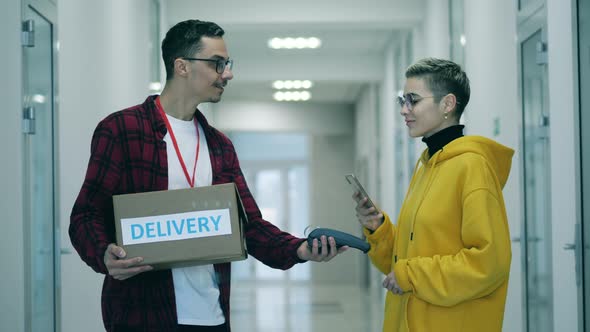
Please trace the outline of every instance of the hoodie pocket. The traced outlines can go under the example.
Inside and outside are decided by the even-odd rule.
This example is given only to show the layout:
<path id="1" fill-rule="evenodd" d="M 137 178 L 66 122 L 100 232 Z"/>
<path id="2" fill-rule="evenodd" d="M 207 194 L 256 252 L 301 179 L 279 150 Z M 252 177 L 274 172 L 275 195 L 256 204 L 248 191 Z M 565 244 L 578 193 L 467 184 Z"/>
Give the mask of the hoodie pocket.
<path id="1" fill-rule="evenodd" d="M 423 320 L 426 313 L 426 308 L 423 301 L 418 300 L 416 297 L 410 294 L 407 297 L 405 305 L 405 327 L 407 331 L 420 331 L 420 327 L 417 321 L 421 316 Z"/>
<path id="2" fill-rule="evenodd" d="M 407 301 L 406 308 L 406 313 L 405 317 L 407 329 L 412 332 L 429 332 L 433 331 L 442 332 L 460 332 L 464 330 L 463 328 L 466 308 L 466 304 L 460 304 L 456 306 L 446 307 L 434 305 L 424 301 L 412 295 L 410 295 Z"/>

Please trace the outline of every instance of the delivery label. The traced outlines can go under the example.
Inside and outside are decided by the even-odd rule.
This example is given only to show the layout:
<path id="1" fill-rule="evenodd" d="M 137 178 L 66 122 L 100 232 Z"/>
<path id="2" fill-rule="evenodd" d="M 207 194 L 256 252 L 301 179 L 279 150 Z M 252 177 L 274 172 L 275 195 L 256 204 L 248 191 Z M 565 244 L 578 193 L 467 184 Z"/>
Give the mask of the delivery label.
<path id="1" fill-rule="evenodd" d="M 146 243 L 170 241 L 225 235 L 231 234 L 230 209 L 219 209 L 217 210 L 211 210 L 188 212 L 173 214 L 121 219 L 121 230 L 123 245 L 130 245 Z"/>

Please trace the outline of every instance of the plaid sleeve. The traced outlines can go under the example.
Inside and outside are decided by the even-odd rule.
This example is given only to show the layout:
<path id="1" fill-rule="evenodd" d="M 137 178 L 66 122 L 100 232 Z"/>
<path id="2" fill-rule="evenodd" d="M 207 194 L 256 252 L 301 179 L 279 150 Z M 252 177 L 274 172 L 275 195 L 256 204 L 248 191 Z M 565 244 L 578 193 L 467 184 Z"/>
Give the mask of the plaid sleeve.
<path id="1" fill-rule="evenodd" d="M 286 270 L 293 266 L 294 264 L 304 262 L 297 257 L 297 249 L 305 239 L 298 238 L 288 233 L 282 231 L 277 227 L 271 223 L 263 219 L 260 211 L 247 185 L 239 164 L 238 157 L 230 140 L 226 138 L 229 149 L 226 150 L 227 157 L 232 160 L 231 167 L 234 175 L 233 179 L 237 187 L 249 221 L 245 233 L 248 251 L 254 257 L 270 267 Z"/>
<path id="2" fill-rule="evenodd" d="M 120 179 L 122 160 L 121 146 L 117 141 L 107 118 L 98 125 L 93 135 L 91 146 L 91 154 L 83 185 L 73 207 L 70 218 L 69 235 L 72 243 L 82 259 L 95 271 L 104 274 L 109 273 L 104 264 L 104 254 L 108 245 L 115 242 L 113 216 L 112 195 L 118 185 Z"/>

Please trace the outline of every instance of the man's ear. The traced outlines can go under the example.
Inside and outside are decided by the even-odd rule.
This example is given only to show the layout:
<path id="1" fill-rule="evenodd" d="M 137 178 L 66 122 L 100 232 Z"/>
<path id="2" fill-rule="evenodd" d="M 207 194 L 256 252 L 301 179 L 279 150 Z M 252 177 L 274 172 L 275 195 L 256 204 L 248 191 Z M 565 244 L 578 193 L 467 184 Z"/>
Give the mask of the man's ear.
<path id="1" fill-rule="evenodd" d="M 186 77 L 190 69 L 188 67 L 188 62 L 179 58 L 176 58 L 174 62 L 174 68 L 175 76 L 177 75 L 182 77 Z"/>

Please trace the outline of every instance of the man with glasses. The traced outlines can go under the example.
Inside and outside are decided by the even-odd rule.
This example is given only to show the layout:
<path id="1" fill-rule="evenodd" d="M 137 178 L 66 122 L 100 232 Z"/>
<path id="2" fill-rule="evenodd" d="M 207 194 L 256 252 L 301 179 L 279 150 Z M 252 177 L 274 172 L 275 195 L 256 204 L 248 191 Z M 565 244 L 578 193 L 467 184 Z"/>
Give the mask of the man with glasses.
<path id="1" fill-rule="evenodd" d="M 224 31 L 215 23 L 189 20 L 177 24 L 168 31 L 162 43 L 162 53 L 167 75 L 166 85 L 160 96 L 150 96 L 142 104 L 111 114 L 99 123 L 93 135 L 90 160 L 84 183 L 72 210 L 69 232 L 72 243 L 84 261 L 97 272 L 105 274 L 102 295 L 103 322 L 107 331 L 229 331 L 230 263 L 152 271 L 152 267 L 142 264 L 142 257 L 127 257 L 125 251 L 115 243 L 112 196 L 116 194 L 134 193 L 212 185 L 233 182 L 237 185 L 249 222 L 245 227 L 245 235 L 249 254 L 274 268 L 287 269 L 298 263 L 309 261 L 328 261 L 347 248 L 337 249 L 334 239 L 323 237 L 309 248 L 306 241 L 286 233 L 264 220 L 247 186 L 231 141 L 223 134 L 211 126 L 197 107 L 204 102 L 219 102 L 227 84 L 233 78 L 232 65 L 223 38 Z"/>
<path id="2" fill-rule="evenodd" d="M 367 199 L 355 194 L 357 215 L 372 249 L 368 253 L 373 264 L 386 276 L 382 286 L 387 289 L 383 331 L 501 331 L 506 297 L 511 258 L 511 246 L 502 190 L 510 172 L 513 150 L 487 138 L 476 136 L 464 136 L 459 120 L 470 98 L 470 89 L 468 77 L 457 64 L 447 60 L 429 58 L 418 61 L 407 69 L 404 94 L 397 98 L 411 137 L 421 137 L 427 146 L 418 161 L 396 223 L 384 212 L 367 206 Z"/>

